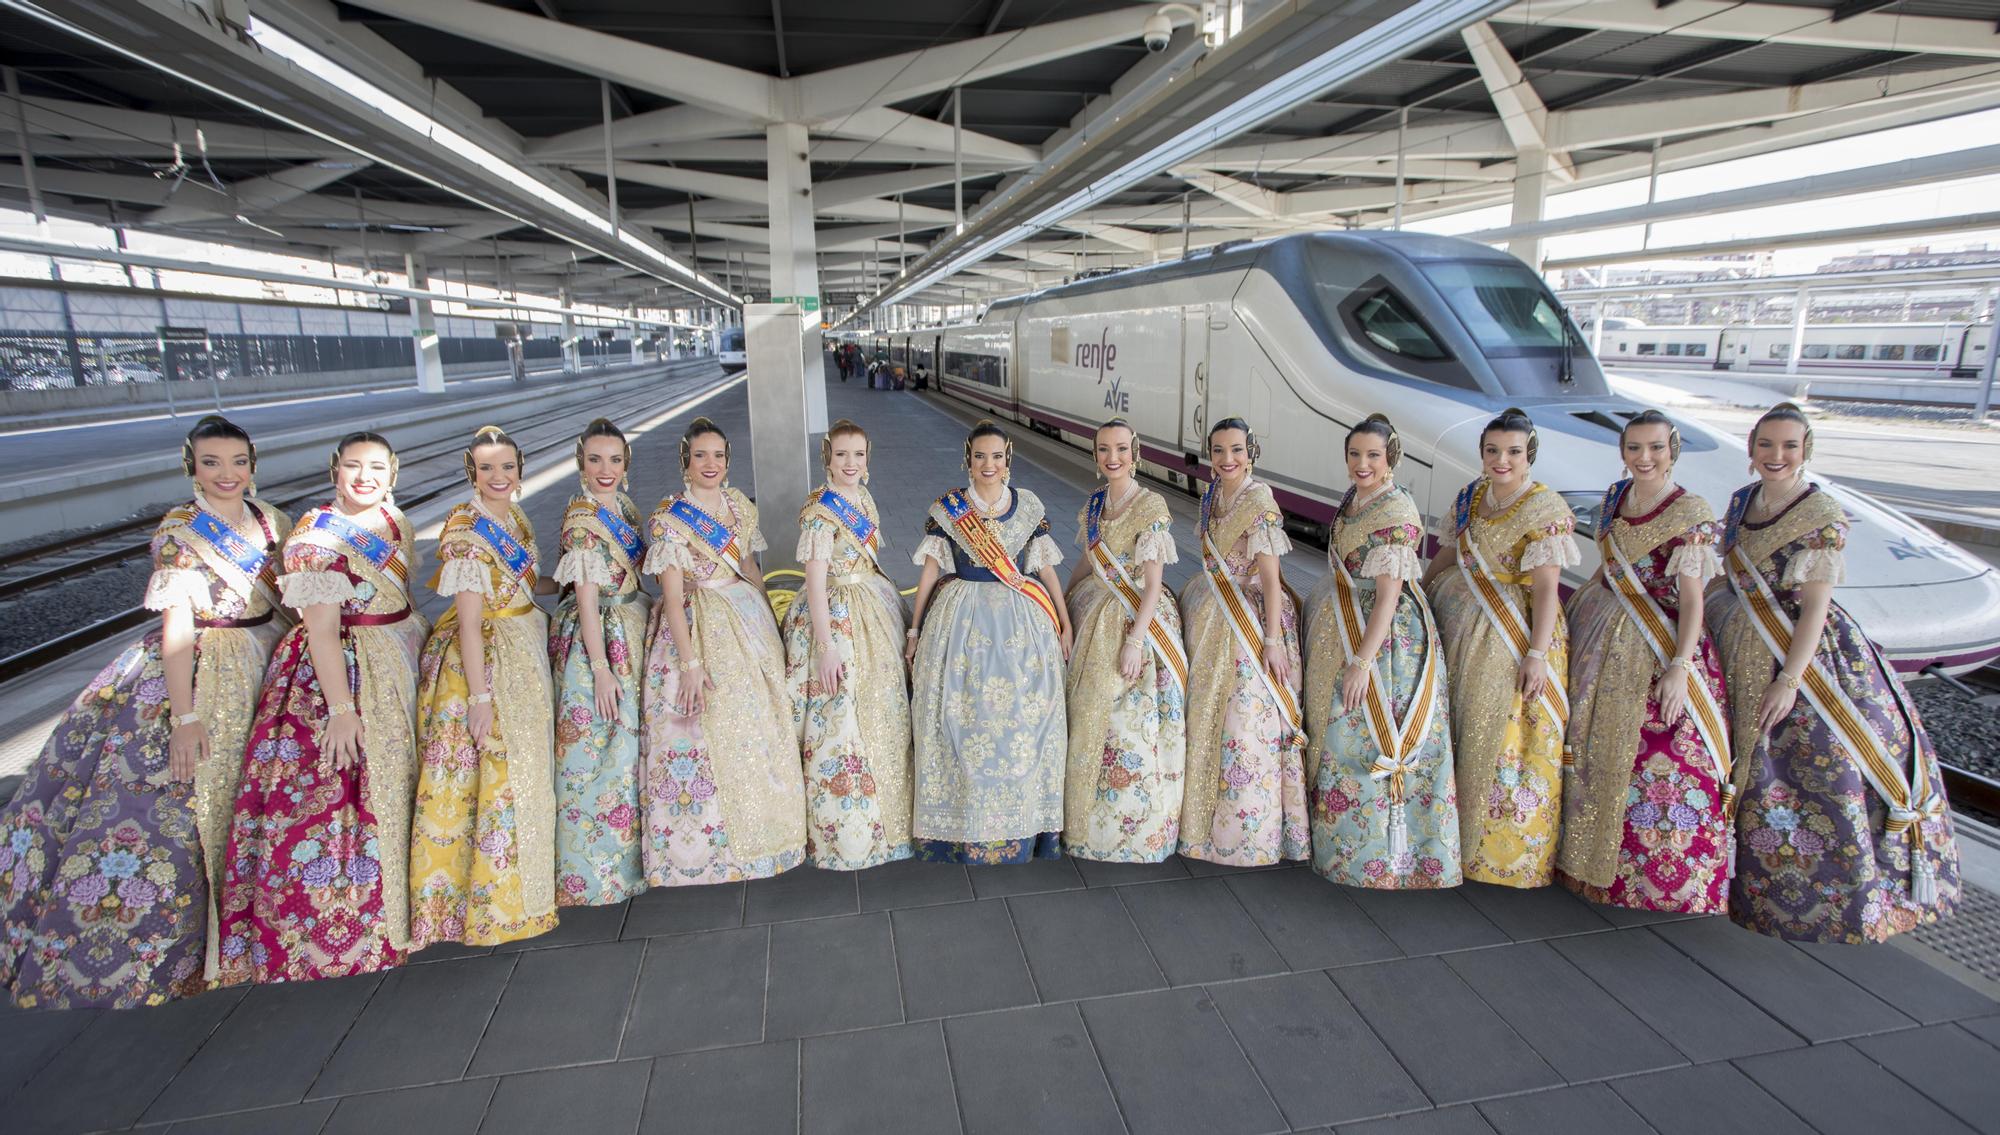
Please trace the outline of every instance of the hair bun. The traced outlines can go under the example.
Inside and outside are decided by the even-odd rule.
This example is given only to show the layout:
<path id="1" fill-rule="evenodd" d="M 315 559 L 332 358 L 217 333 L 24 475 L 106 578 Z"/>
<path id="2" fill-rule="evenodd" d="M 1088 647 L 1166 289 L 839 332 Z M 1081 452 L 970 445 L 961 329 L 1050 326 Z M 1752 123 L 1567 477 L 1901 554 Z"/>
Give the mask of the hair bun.
<path id="1" fill-rule="evenodd" d="M 703 430 L 716 429 L 715 423 L 708 416 L 698 416 L 689 423 L 687 433 L 691 435 Z"/>

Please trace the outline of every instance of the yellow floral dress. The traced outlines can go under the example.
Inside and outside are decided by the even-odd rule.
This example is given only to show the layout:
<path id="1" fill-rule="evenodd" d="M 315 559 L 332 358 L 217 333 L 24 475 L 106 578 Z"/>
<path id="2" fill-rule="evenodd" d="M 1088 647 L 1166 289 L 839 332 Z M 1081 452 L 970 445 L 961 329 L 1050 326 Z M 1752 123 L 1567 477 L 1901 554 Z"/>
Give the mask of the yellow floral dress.
<path id="1" fill-rule="evenodd" d="M 826 593 L 831 644 L 846 668 L 838 690 L 829 696 L 818 683 L 810 604 L 803 590 L 789 607 L 783 627 L 793 722 L 799 734 L 808 808 L 807 859 L 815 867 L 854 871 L 911 856 L 912 779 L 910 713 L 902 655 L 906 617 L 897 587 L 874 565 L 883 545 L 875 502 L 864 487 L 838 493 L 843 508 L 858 510 L 873 545 L 868 551 L 815 490 L 802 510 L 796 557 L 801 564 L 818 561 L 828 565 Z"/>
<path id="2" fill-rule="evenodd" d="M 1179 849 L 1182 855 L 1235 866 L 1257 866 L 1310 856 L 1310 835 L 1303 762 L 1307 735 L 1301 723 L 1293 724 L 1268 685 L 1264 662 L 1243 650 L 1209 579 L 1199 574 L 1185 585 L 1181 597 L 1190 666 L 1186 776 Z M 1258 554 L 1285 555 L 1291 548 L 1271 487 L 1253 478 L 1225 511 L 1204 505 L 1205 524 L 1225 570 L 1240 589 L 1254 627 L 1264 628 L 1264 598 L 1256 565 Z M 1302 667 L 1296 600 L 1287 589 L 1280 598 L 1281 630 L 1293 677 L 1286 687 L 1296 706 Z"/>
<path id="3" fill-rule="evenodd" d="M 1519 692 L 1517 659 L 1466 581 L 1465 564 L 1447 571 L 1434 590 L 1433 605 L 1446 651 L 1464 874 L 1466 879 L 1524 888 L 1551 884 L 1560 827 L 1564 729 L 1539 700 L 1525 704 Z M 1533 627 L 1530 572 L 1541 566 L 1573 567 L 1582 561 L 1574 537 L 1574 515 L 1556 492 L 1536 482 L 1496 518 L 1480 515 L 1487 488 L 1484 478 L 1469 485 L 1455 507 L 1454 524 L 1465 529 L 1493 572 L 1498 592 L 1512 599 L 1525 626 Z M 1548 682 L 1562 688 L 1567 681 L 1567 629 L 1559 607 L 1546 661 Z"/>
<path id="4" fill-rule="evenodd" d="M 1133 618 L 1124 602 L 1093 569 L 1067 596 L 1075 639 L 1067 673 L 1068 749 L 1063 836 L 1064 850 L 1081 858 L 1128 862 L 1160 862 L 1174 854 L 1178 839 L 1186 754 L 1186 694 L 1180 679 L 1150 646 L 1142 651 L 1140 677 L 1129 684 L 1119 671 L 1119 658 Z M 1105 550 L 1119 562 L 1134 588 L 1143 594 L 1146 563 L 1175 564 L 1178 560 L 1168 509 L 1160 493 L 1141 488 L 1120 514 L 1099 518 L 1099 538 Z M 1155 615 L 1176 641 L 1181 637 L 1181 617 L 1172 591 L 1163 587 Z M 1088 505 L 1079 515 L 1077 542 L 1089 556 Z"/>
<path id="5" fill-rule="evenodd" d="M 650 886 L 716 883 L 771 876 L 801 864 L 805 854 L 806 805 L 797 734 L 793 730 L 783 646 L 770 605 L 762 591 L 723 563 L 702 535 L 676 514 L 679 496 L 663 502 L 648 521 L 650 546 L 643 569 L 651 576 L 676 567 L 683 579 L 683 608 L 705 678 L 713 684 L 699 717 L 682 717 L 673 708 L 683 674 L 680 654 L 664 622 L 665 602 L 655 605 L 644 679 L 644 747 L 641 795 L 644 827 L 642 857 Z M 756 508 L 739 490 L 725 489 L 725 509 L 711 518 L 732 549 L 764 550 Z"/>
<path id="6" fill-rule="evenodd" d="M 499 521 L 469 502 L 449 512 L 436 550 L 440 566 L 430 585 L 443 597 L 473 592 L 483 596 L 481 634 L 495 719 L 483 742 L 474 745 L 468 726 L 470 698 L 458 637 L 457 607 L 444 611 L 425 646 L 421 664 L 418 735 L 421 765 L 415 801 L 411 855 L 411 942 L 414 950 L 442 940 L 489 946 L 544 933 L 557 927 L 555 892 L 555 812 L 552 719 L 553 694 L 547 658 L 547 619 L 532 600 L 539 567 L 532 526 L 517 506 Z"/>

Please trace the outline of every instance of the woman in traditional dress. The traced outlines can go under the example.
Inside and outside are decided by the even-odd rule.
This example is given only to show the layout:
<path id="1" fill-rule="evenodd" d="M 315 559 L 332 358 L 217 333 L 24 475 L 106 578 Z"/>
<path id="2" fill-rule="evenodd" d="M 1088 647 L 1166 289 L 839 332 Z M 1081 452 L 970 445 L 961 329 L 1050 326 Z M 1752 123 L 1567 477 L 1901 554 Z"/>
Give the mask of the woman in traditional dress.
<path id="1" fill-rule="evenodd" d="M 555 929 L 555 813 L 551 687 L 547 650 L 547 620 L 533 598 L 557 590 L 540 572 L 535 536 L 526 514 L 513 502 L 525 472 L 521 448 L 501 428 L 489 426 L 478 430 L 463 459 L 474 497 L 447 513 L 437 547 L 439 568 L 430 585 L 453 604 L 439 619 L 423 651 L 419 697 L 419 743 L 422 764 L 415 799 L 411 861 L 411 937 L 414 950 L 442 940 L 491 946 Z"/>
<path id="2" fill-rule="evenodd" d="M 334 502 L 306 511 L 283 547 L 282 599 L 302 618 L 280 641 L 264 679 L 236 800 L 221 908 L 221 980 L 224 984 L 312 980 L 374 971 L 400 964 L 409 948 L 408 856 L 415 771 L 416 664 L 428 627 L 411 606 L 407 575 L 414 556 L 409 522 L 390 500 L 398 468 L 393 450 L 379 434 L 358 431 L 342 439 L 330 457 Z"/>
<path id="3" fill-rule="evenodd" d="M 256 455 L 247 433 L 222 417 L 209 415 L 193 426 L 182 448 L 182 468 L 194 481 L 194 500 L 167 511 L 155 532 L 145 607 L 161 612 L 161 624 L 100 672 L 72 704 L 0 817 L 0 985 L 23 1008 L 126 1008 L 159 1003 L 201 991 L 217 969 L 213 895 L 221 884 L 234 793 L 264 665 L 288 620 L 280 621 L 274 559 L 289 527 L 283 513 L 252 497 Z"/>
<path id="4" fill-rule="evenodd" d="M 1163 579 L 1163 568 L 1179 559 L 1164 498 L 1136 483 L 1137 445 L 1135 430 L 1122 419 L 1113 419 L 1096 430 L 1094 446 L 1097 470 L 1106 483 L 1091 495 L 1079 515 L 1078 543 L 1084 550 L 1068 582 L 1069 613 L 1077 637 L 1067 673 L 1068 751 L 1063 832 L 1063 849 L 1080 858 L 1122 862 L 1160 862 L 1174 854 L 1178 840 L 1185 760 L 1187 663 L 1178 608 Z"/>
<path id="5" fill-rule="evenodd" d="M 798 733 L 806 782 L 808 863 L 824 869 L 857 870 L 909 857 L 912 808 L 910 718 L 902 657 L 905 621 L 901 597 L 880 566 L 880 515 L 866 487 L 870 440 L 859 425 L 844 419 L 834 423 L 822 441 L 820 455 L 827 480 L 802 506 L 797 556 L 807 578 L 802 600 L 791 603 L 783 625 L 793 724 Z"/>
<path id="6" fill-rule="evenodd" d="M 642 859 L 650 886 L 727 882 L 771 876 L 801 864 L 805 849 L 805 801 L 797 733 L 793 730 L 783 648 L 755 554 L 766 547 L 755 506 L 741 492 L 728 487 L 729 444 L 722 430 L 707 418 L 696 418 L 684 433 L 679 450 L 685 489 L 662 503 L 650 519 L 645 573 L 659 576 L 662 596 L 651 627 L 643 696 Z"/>
<path id="7" fill-rule="evenodd" d="M 1659 410 L 1648 410 L 1630 419 L 1621 432 L 1621 455 L 1629 478 L 1611 485 L 1600 508 L 1597 539 L 1604 566 L 1569 602 L 1571 719 L 1559 867 L 1564 885 L 1596 902 L 1642 910 L 1706 914 L 1724 911 L 1734 835 L 1730 763 L 1720 664 L 1703 624 L 1703 587 L 1720 573 L 1719 529 L 1709 503 L 1674 484 L 1672 469 L 1681 449 L 1679 432 Z"/>
<path id="8" fill-rule="evenodd" d="M 1032 492 L 1010 486 L 1012 443 L 992 421 L 981 421 L 969 432 L 965 448 L 969 486 L 946 493 L 930 507 L 915 561 L 922 569 L 905 650 L 913 669 L 912 717 L 915 751 L 915 836 L 919 859 L 974 864 L 1010 864 L 1060 856 L 1067 735 L 1064 702 L 1064 667 L 1072 637 L 1056 567 L 1061 559 L 1041 502 Z"/>
<path id="9" fill-rule="evenodd" d="M 1510 408 L 1488 423 L 1479 436 L 1483 476 L 1462 489 L 1453 508 L 1453 542 L 1445 544 L 1425 575 L 1446 652 L 1457 779 L 1463 871 L 1467 879 L 1522 888 L 1546 886 L 1552 881 L 1561 816 L 1561 765 L 1567 715 L 1567 639 L 1560 600 L 1560 571 L 1582 561 L 1574 536 L 1574 516 L 1558 494 L 1530 477 L 1539 442 L 1532 420 L 1523 412 Z"/>
<path id="10" fill-rule="evenodd" d="M 1729 902 L 1731 919 L 1759 932 L 1796 940 L 1857 943 L 1882 940 L 1953 913 L 1961 893 L 1952 822 L 1934 750 L 1913 704 L 1882 654 L 1831 595 L 1844 576 L 1842 551 L 1849 526 L 1837 499 L 1804 476 L 1813 441 L 1810 424 L 1797 406 L 1782 402 L 1764 415 L 1750 433 L 1750 457 L 1758 481 L 1734 494 L 1727 514 L 1723 558 L 1728 586 L 1711 595 L 1710 624 L 1731 692 L 1735 779 L 1739 789 L 1738 856 Z"/>
<path id="11" fill-rule="evenodd" d="M 1386 415 L 1372 414 L 1349 432 L 1344 446 L 1350 487 L 1338 509 L 1328 550 L 1329 572 L 1307 605 L 1306 706 L 1310 729 L 1313 868 L 1334 883 L 1382 889 L 1443 888 L 1461 884 L 1459 822 L 1446 693 L 1447 669 L 1428 602 L 1419 583 L 1424 525 L 1414 496 L 1393 481 L 1402 450 L 1399 436 Z"/>
<path id="12" fill-rule="evenodd" d="M 1306 736 L 1298 700 L 1302 670 L 1296 599 L 1282 581 L 1279 559 L 1291 549 L 1271 487 L 1253 477 L 1259 446 L 1246 420 L 1230 417 L 1215 423 L 1207 438 L 1212 479 L 1201 503 L 1202 574 L 1186 584 L 1181 596 L 1190 665 L 1187 762 L 1179 848 L 1182 855 L 1235 866 L 1256 866 L 1309 857 L 1311 848 L 1303 764 Z"/>
<path id="13" fill-rule="evenodd" d="M 645 889 L 638 786 L 641 748 L 641 676 L 650 600 L 639 588 L 644 552 L 640 514 L 624 490 L 630 474 L 630 444 L 610 420 L 598 417 L 588 424 L 575 445 L 581 492 L 568 503 L 563 521 L 555 580 L 563 589 L 549 638 L 549 656 L 557 691 L 557 903 L 568 907 L 622 903 Z"/>

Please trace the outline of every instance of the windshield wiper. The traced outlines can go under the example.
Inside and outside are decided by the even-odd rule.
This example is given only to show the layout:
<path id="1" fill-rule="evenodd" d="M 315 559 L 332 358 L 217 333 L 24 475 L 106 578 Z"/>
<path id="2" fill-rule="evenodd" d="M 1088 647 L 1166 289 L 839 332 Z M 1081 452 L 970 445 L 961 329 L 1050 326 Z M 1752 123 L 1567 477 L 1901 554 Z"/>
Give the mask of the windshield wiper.
<path id="1" fill-rule="evenodd" d="M 1563 339 L 1557 378 L 1559 383 L 1566 386 L 1571 384 L 1575 381 L 1573 350 L 1573 344 L 1580 345 L 1580 337 L 1573 327 L 1567 312 L 1559 309 L 1558 314 L 1563 334 Z"/>

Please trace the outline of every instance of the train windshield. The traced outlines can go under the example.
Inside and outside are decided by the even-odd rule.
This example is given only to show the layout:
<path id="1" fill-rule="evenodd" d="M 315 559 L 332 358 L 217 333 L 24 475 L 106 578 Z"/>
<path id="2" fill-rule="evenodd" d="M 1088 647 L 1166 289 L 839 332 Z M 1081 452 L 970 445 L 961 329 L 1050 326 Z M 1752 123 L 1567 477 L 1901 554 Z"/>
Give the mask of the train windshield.
<path id="1" fill-rule="evenodd" d="M 724 329 L 721 334 L 719 349 L 723 352 L 741 352 L 745 350 L 744 339 L 744 329 L 739 326 L 732 326 Z"/>
<path id="2" fill-rule="evenodd" d="M 1444 296 L 1488 358 L 1551 354 L 1580 345 L 1573 334 L 1566 339 L 1564 316 L 1543 282 L 1523 265 L 1490 261 L 1422 262 L 1419 267 Z"/>

